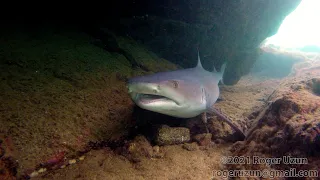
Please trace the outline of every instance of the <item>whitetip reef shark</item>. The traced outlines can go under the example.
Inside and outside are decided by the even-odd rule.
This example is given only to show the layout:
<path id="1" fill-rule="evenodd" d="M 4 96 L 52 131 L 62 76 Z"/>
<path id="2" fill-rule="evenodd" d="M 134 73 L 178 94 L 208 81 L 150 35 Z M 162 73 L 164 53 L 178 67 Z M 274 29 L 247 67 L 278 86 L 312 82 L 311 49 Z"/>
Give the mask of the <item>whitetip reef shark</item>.
<path id="1" fill-rule="evenodd" d="M 206 129 L 208 133 L 206 113 L 215 114 L 232 127 L 240 137 L 238 138 L 243 140 L 245 137 L 244 133 L 230 120 L 213 107 L 219 96 L 219 88 L 218 84 L 221 80 L 223 84 L 223 76 L 226 66 L 226 62 L 222 65 L 218 73 L 214 67 L 212 72 L 205 70 L 201 64 L 199 53 L 198 50 L 198 62 L 197 67 L 173 71 L 161 72 L 144 76 L 136 77 L 129 79 L 127 83 L 128 92 L 136 105 L 143 109 L 179 118 L 191 118 L 202 114 L 202 119 L 206 126 Z"/>

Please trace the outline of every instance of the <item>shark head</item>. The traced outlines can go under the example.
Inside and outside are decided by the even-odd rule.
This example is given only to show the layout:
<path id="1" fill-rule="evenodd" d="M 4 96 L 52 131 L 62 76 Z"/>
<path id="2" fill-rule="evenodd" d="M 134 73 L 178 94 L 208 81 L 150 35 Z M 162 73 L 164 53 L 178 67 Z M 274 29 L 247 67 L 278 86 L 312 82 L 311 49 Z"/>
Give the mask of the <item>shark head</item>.
<path id="1" fill-rule="evenodd" d="M 144 109 L 175 117 L 186 118 L 194 117 L 206 111 L 209 107 L 215 103 L 219 95 L 219 90 L 218 85 L 219 81 L 222 81 L 222 76 L 225 68 L 225 64 L 221 67 L 221 72 L 210 72 L 205 70 L 202 66 L 200 61 L 199 52 L 198 53 L 198 63 L 196 67 L 192 68 L 166 72 L 161 72 L 145 76 L 135 77 L 129 80 L 127 84 L 128 90 L 132 100 L 140 107 Z"/>
<path id="2" fill-rule="evenodd" d="M 135 104 L 144 109 L 172 116 L 177 117 L 185 118 L 195 116 L 205 107 L 204 96 L 204 92 L 201 92 L 200 84 L 197 82 L 193 82 L 178 75 L 180 71 L 174 71 L 172 72 L 163 72 L 145 76 L 137 77 L 130 79 L 127 85 L 129 93 L 131 97 Z"/>

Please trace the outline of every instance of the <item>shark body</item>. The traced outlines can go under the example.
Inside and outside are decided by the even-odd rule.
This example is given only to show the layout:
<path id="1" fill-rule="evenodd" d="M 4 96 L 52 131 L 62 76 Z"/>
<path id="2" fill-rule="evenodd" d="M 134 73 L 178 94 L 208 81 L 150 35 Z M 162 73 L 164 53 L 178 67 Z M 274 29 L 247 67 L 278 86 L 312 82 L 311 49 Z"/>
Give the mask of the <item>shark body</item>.
<path id="1" fill-rule="evenodd" d="M 149 75 L 131 78 L 128 82 L 127 85 L 130 96 L 136 105 L 144 109 L 180 118 L 191 118 L 204 113 L 203 120 L 206 124 L 206 113 L 212 113 L 217 115 L 226 122 L 244 138 L 243 132 L 227 118 L 213 107 L 220 94 L 218 85 L 220 81 L 223 83 L 223 76 L 226 65 L 226 62 L 222 65 L 219 73 L 214 68 L 213 72 L 206 71 L 201 64 L 200 57 L 198 51 L 198 62 L 197 67 L 167 72 L 161 72 Z"/>

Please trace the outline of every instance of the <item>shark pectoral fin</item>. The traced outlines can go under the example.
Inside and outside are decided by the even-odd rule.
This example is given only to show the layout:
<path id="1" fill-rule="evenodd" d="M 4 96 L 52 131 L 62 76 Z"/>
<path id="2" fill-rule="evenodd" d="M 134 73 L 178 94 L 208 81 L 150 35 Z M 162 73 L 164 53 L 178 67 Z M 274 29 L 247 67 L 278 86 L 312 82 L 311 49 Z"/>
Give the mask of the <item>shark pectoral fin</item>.
<path id="1" fill-rule="evenodd" d="M 208 112 L 216 115 L 226 122 L 229 125 L 235 130 L 237 135 L 238 135 L 240 140 L 244 140 L 245 139 L 245 135 L 242 131 L 242 130 L 239 129 L 230 119 L 225 116 L 220 112 L 216 109 L 215 108 L 211 108 Z"/>

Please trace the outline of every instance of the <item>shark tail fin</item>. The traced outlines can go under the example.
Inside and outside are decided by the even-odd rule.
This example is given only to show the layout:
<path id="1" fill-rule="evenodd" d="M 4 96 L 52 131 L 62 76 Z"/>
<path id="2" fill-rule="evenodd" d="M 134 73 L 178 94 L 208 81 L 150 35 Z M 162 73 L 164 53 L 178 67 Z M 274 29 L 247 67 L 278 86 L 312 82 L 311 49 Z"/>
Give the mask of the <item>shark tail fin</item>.
<path id="1" fill-rule="evenodd" d="M 227 64 L 226 62 L 224 63 L 223 63 L 220 69 L 220 72 L 219 73 L 221 77 L 221 83 L 224 84 L 223 79 L 224 72 L 226 68 Z"/>

